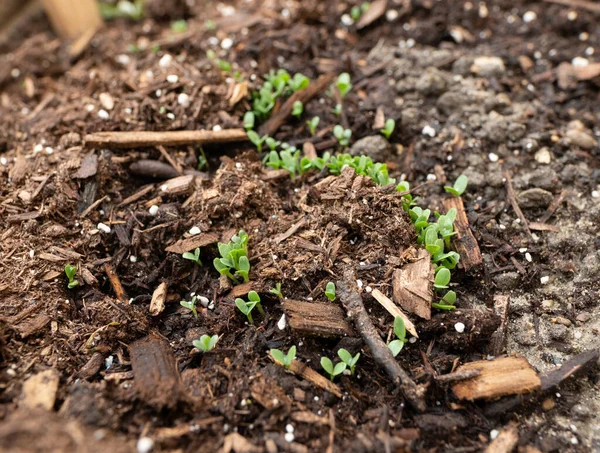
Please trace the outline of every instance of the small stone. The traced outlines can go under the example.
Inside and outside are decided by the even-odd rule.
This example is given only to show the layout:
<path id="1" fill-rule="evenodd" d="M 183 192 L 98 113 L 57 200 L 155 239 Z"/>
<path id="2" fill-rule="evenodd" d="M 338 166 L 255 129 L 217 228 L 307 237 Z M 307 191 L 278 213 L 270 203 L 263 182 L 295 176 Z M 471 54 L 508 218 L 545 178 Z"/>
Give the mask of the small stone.
<path id="1" fill-rule="evenodd" d="M 518 204 L 522 208 L 546 208 L 552 202 L 554 197 L 552 193 L 543 189 L 539 188 L 533 188 L 524 191 L 518 194 L 517 199 Z"/>
<path id="2" fill-rule="evenodd" d="M 542 409 L 545 411 L 549 411 L 553 409 L 556 405 L 554 399 L 550 398 L 546 398 L 542 403 Z"/>
<path id="3" fill-rule="evenodd" d="M 287 433 L 292 433 L 294 432 L 294 428 L 293 425 L 289 424 L 287 424 L 285 428 Z"/>
<path id="4" fill-rule="evenodd" d="M 576 316 L 576 321 L 582 323 L 588 322 L 591 318 L 591 315 L 588 313 L 581 313 Z"/>
<path id="5" fill-rule="evenodd" d="M 454 325 L 455 330 L 459 333 L 463 333 L 465 330 L 465 325 L 463 323 L 459 322 Z"/>
<path id="6" fill-rule="evenodd" d="M 585 132 L 579 130 L 571 129 L 566 132 L 566 136 L 570 141 L 574 145 L 587 150 L 591 149 L 597 146 L 597 142 L 592 136 Z"/>
<path id="7" fill-rule="evenodd" d="M 285 314 L 283 314 L 277 324 L 279 330 L 283 330 L 285 329 L 287 324 L 286 322 L 286 318 Z"/>
<path id="8" fill-rule="evenodd" d="M 285 433 L 284 437 L 287 442 L 290 443 L 294 441 L 295 437 L 293 433 L 288 433 L 290 432 L 286 433 Z"/>
<path id="9" fill-rule="evenodd" d="M 581 419 L 585 419 L 591 416 L 592 412 L 589 407 L 583 404 L 575 404 L 571 409 L 571 414 L 576 418 Z"/>
<path id="10" fill-rule="evenodd" d="M 198 299 L 201 305 L 205 308 L 209 307 L 210 301 L 207 297 L 198 295 Z"/>
<path id="11" fill-rule="evenodd" d="M 434 128 L 429 125 L 426 125 L 422 130 L 422 134 L 428 136 L 432 138 L 436 136 L 436 132 Z"/>
<path id="12" fill-rule="evenodd" d="M 167 76 L 166 79 L 169 83 L 176 83 L 179 81 L 179 77 L 175 74 L 171 74 Z"/>
<path id="13" fill-rule="evenodd" d="M 474 73 L 479 75 L 483 77 L 497 77 L 502 75 L 505 71 L 505 66 L 502 59 L 498 57 L 488 56 L 482 56 L 474 59 L 473 64 L 469 70 Z"/>
<path id="14" fill-rule="evenodd" d="M 348 27 L 354 24 L 354 20 L 352 18 L 349 14 L 343 14 L 340 19 L 342 24 L 343 25 Z"/>
<path id="15" fill-rule="evenodd" d="M 103 223 L 99 223 L 98 222 L 97 229 L 102 231 L 108 234 L 109 233 L 111 232 L 111 228 L 107 225 Z"/>
<path id="16" fill-rule="evenodd" d="M 535 153 L 535 159 L 538 163 L 545 164 L 550 164 L 551 160 L 551 154 L 548 148 L 544 147 L 540 149 Z"/>
<path id="17" fill-rule="evenodd" d="M 98 111 L 98 117 L 104 120 L 110 119 L 109 118 L 109 114 L 106 110 L 102 109 Z"/>
<path id="18" fill-rule="evenodd" d="M 537 18 L 537 14 L 533 11 L 527 11 L 523 16 L 523 22 L 528 23 L 535 21 Z"/>
<path id="19" fill-rule="evenodd" d="M 229 38 L 226 38 L 221 41 L 221 48 L 225 50 L 226 50 L 230 49 L 233 45 L 233 40 Z"/>
<path id="20" fill-rule="evenodd" d="M 137 262 L 137 257 L 135 255 L 131 255 L 130 258 L 129 257 L 131 263 L 133 263 Z"/>
<path id="21" fill-rule="evenodd" d="M 99 95 L 99 100 L 101 104 L 104 109 L 109 111 L 113 109 L 114 107 L 114 101 L 112 97 L 109 93 L 104 92 Z"/>
<path id="22" fill-rule="evenodd" d="M 555 323 L 563 325 L 567 327 L 571 327 L 572 326 L 572 322 L 568 319 L 561 316 L 557 316 L 554 320 Z"/>
<path id="23" fill-rule="evenodd" d="M 499 430 L 494 429 L 490 431 L 490 439 L 493 440 L 497 438 L 499 434 Z"/>
<path id="24" fill-rule="evenodd" d="M 372 158 L 373 161 L 384 162 L 390 159 L 391 155 L 391 150 L 389 142 L 381 135 L 373 135 L 364 137 L 356 141 L 349 150 L 350 155 L 356 156 L 365 155 Z"/>
<path id="25" fill-rule="evenodd" d="M 504 272 L 506 273 L 497 274 L 493 276 L 493 280 L 497 287 L 501 290 L 511 290 L 516 288 L 519 284 L 521 280 L 521 275 L 517 272 Z"/>
<path id="26" fill-rule="evenodd" d="M 140 453 L 147 453 L 151 452 L 154 446 L 154 442 L 151 438 L 147 437 L 143 437 L 138 440 L 137 445 L 137 452 Z"/>
<path id="27" fill-rule="evenodd" d="M 159 61 L 159 66 L 163 68 L 166 68 L 170 66 L 173 60 L 173 57 L 169 54 L 164 54 Z"/>
<path id="28" fill-rule="evenodd" d="M 185 93 L 180 93 L 178 96 L 177 100 L 178 104 L 184 107 L 188 107 L 190 104 L 190 96 Z"/>
<path id="29" fill-rule="evenodd" d="M 200 228 L 196 226 L 194 226 L 189 230 L 189 234 L 193 236 L 200 234 L 201 232 Z"/>
<path id="30" fill-rule="evenodd" d="M 153 216 L 154 216 L 158 213 L 159 209 L 160 208 L 156 205 L 152 205 L 149 209 L 149 213 Z"/>
<path id="31" fill-rule="evenodd" d="M 540 279 L 540 283 L 543 284 L 547 284 L 549 281 L 550 277 L 548 276 L 542 276 Z"/>
<path id="32" fill-rule="evenodd" d="M 568 329 L 566 326 L 559 324 L 547 324 L 547 332 L 551 339 L 559 341 L 564 341 L 568 335 Z"/>
<path id="33" fill-rule="evenodd" d="M 589 61 L 587 58 L 581 57 L 576 57 L 572 59 L 571 64 L 575 67 L 585 67 L 589 65 Z"/>
<path id="34" fill-rule="evenodd" d="M 496 154 L 494 153 L 490 153 L 489 152 L 488 157 L 491 162 L 498 162 L 499 158 L 500 157 Z"/>

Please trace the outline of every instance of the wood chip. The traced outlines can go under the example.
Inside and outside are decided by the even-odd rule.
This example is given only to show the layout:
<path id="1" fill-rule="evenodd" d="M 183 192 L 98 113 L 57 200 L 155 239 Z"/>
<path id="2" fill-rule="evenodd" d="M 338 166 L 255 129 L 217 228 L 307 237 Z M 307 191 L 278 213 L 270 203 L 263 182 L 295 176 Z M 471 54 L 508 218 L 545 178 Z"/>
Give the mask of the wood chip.
<path id="1" fill-rule="evenodd" d="M 177 363 L 171 347 L 167 341 L 160 338 L 150 336 L 131 344 L 130 349 L 131 364 L 134 377 L 134 387 L 139 397 L 148 404 L 158 409 L 175 407 L 179 401 L 187 399 L 180 375 L 177 369 Z"/>
<path id="2" fill-rule="evenodd" d="M 19 406 L 31 409 L 42 409 L 48 411 L 52 410 L 54 406 L 59 383 L 59 374 L 57 370 L 51 368 L 32 376 L 23 383 L 22 396 Z"/>
<path id="3" fill-rule="evenodd" d="M 455 228 L 456 234 L 452 241 L 454 248 L 459 254 L 461 258 L 460 263 L 464 270 L 468 271 L 481 265 L 483 261 L 481 253 L 477 242 L 470 228 L 463 201 L 461 197 L 446 198 L 442 202 L 444 207 L 448 210 L 455 208 L 457 212 L 455 223 Z"/>
<path id="4" fill-rule="evenodd" d="M 490 339 L 490 354 L 496 356 L 500 355 L 503 351 L 506 340 L 508 321 L 509 296 L 507 295 L 498 294 L 494 296 L 494 311 L 500 318 L 501 322 L 500 326 Z"/>
<path id="5" fill-rule="evenodd" d="M 266 376 L 260 375 L 253 380 L 251 387 L 251 392 L 252 398 L 267 410 L 273 410 L 282 407 L 287 411 L 292 407 L 292 401 L 283 388 L 277 384 L 275 380 Z"/>
<path id="6" fill-rule="evenodd" d="M 321 303 L 303 302 L 291 300 L 284 300 L 281 304 L 284 311 L 288 319 L 289 326 L 295 331 L 302 334 L 324 337 L 357 336 L 353 329 L 347 321 L 344 311 L 337 305 L 330 303 Z"/>
<path id="7" fill-rule="evenodd" d="M 303 149 L 303 155 L 308 158 L 312 160 L 318 157 L 314 144 L 308 141 L 307 141 L 303 143 L 302 151 Z"/>
<path id="8" fill-rule="evenodd" d="M 244 81 L 240 83 L 236 83 L 233 89 L 231 96 L 229 100 L 229 106 L 233 106 L 240 101 L 248 96 L 248 81 Z"/>
<path id="9" fill-rule="evenodd" d="M 379 108 L 377 108 L 372 129 L 378 131 L 384 128 L 385 126 L 385 115 L 383 109 Z"/>
<path id="10" fill-rule="evenodd" d="M 10 215 L 6 218 L 9 223 L 17 223 L 25 221 L 32 220 L 36 219 L 42 215 L 39 211 L 30 211 L 32 212 L 28 212 L 20 214 L 16 214 Z"/>
<path id="11" fill-rule="evenodd" d="M 342 393 L 339 387 L 331 381 L 299 361 L 295 360 L 290 365 L 289 371 L 303 378 L 318 387 L 340 398 L 342 397 Z M 279 363 L 269 353 L 269 357 L 276 363 Z"/>
<path id="12" fill-rule="evenodd" d="M 472 379 L 455 384 L 452 388 L 458 398 L 472 401 L 478 399 L 496 399 L 502 396 L 511 395 L 518 395 L 532 392 L 540 388 L 541 380 L 533 368 L 524 357 L 507 357 L 489 361 L 487 360 L 468 363 L 458 368 L 456 372 L 466 370 L 475 369 L 480 371 L 480 375 Z"/>
<path id="13" fill-rule="evenodd" d="M 519 435 L 518 430 L 516 425 L 512 424 L 500 430 L 501 431 L 495 439 L 491 441 L 484 451 L 484 453 L 508 453 L 512 452 L 518 443 L 519 439 Z"/>
<path id="14" fill-rule="evenodd" d="M 194 183 L 195 175 L 185 175 L 170 179 L 164 182 L 161 186 L 161 192 L 172 195 L 178 195 L 183 194 L 190 193 L 193 187 Z"/>
<path id="15" fill-rule="evenodd" d="M 204 247 L 208 245 L 214 244 L 218 242 L 218 236 L 214 234 L 210 233 L 200 233 L 200 234 L 193 236 L 189 238 L 177 241 L 176 243 L 169 246 L 165 250 L 168 252 L 179 254 L 194 250 L 197 248 Z"/>
<path id="16" fill-rule="evenodd" d="M 126 293 L 116 272 L 113 265 L 110 263 L 104 263 L 104 269 L 107 276 L 115 293 L 115 295 L 120 302 L 124 303 L 128 303 L 128 298 Z"/>
<path id="17" fill-rule="evenodd" d="M 434 278 L 434 271 L 429 253 L 426 249 L 418 248 L 417 259 L 413 262 L 406 264 L 400 269 L 395 270 L 392 277 L 393 291 L 393 298 L 401 307 L 409 313 L 413 313 L 425 319 L 431 319 L 431 305 L 433 296 L 432 285 Z"/>
<path id="18" fill-rule="evenodd" d="M 418 338 L 418 335 L 415 326 L 405 313 L 390 299 L 386 296 L 378 289 L 374 289 L 371 294 L 395 319 L 399 315 L 404 321 L 406 329 L 412 336 Z"/>
<path id="19" fill-rule="evenodd" d="M 116 206 L 118 207 L 122 207 L 132 203 L 138 200 L 153 190 L 155 186 L 151 184 L 146 186 L 145 186 L 130 196 L 126 198 L 120 203 Z"/>
<path id="20" fill-rule="evenodd" d="M 82 158 L 80 169 L 73 175 L 74 178 L 79 179 L 84 179 L 93 176 L 97 175 L 98 163 L 98 157 L 93 151 Z"/>
<path id="21" fill-rule="evenodd" d="M 372 23 L 381 17 L 385 13 L 387 6 L 387 0 L 376 0 L 371 2 L 369 7 L 366 12 L 363 13 L 360 18 L 356 24 L 356 28 L 360 30 L 360 29 L 364 28 Z"/>
<path id="22" fill-rule="evenodd" d="M 251 443 L 241 435 L 238 433 L 233 433 L 226 436 L 223 442 L 223 447 L 218 451 L 221 453 L 259 453 L 263 451 L 263 449 L 256 446 Z"/>
<path id="23" fill-rule="evenodd" d="M 164 310 L 165 306 L 165 301 L 167 294 L 167 289 L 168 287 L 166 282 L 162 282 L 155 290 L 153 293 L 149 309 L 151 316 L 158 316 Z"/>
<path id="24" fill-rule="evenodd" d="M 15 161 L 14 166 L 10 169 L 9 173 L 9 177 L 13 183 L 17 183 L 21 181 L 25 177 L 28 172 L 28 163 L 24 155 L 18 154 Z"/>
<path id="25" fill-rule="evenodd" d="M 329 421 L 327 417 L 319 416 L 311 412 L 307 411 L 300 411 L 294 412 L 291 415 L 292 420 L 302 423 L 314 424 L 325 425 L 325 426 L 329 425 Z"/>

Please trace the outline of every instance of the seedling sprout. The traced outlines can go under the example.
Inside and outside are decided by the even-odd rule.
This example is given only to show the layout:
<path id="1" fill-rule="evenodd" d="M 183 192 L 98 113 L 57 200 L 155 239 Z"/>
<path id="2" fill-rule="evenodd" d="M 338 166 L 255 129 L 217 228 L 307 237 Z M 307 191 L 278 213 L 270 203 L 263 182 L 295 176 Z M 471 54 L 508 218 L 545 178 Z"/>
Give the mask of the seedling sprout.
<path id="1" fill-rule="evenodd" d="M 347 367 L 347 364 L 343 362 L 339 362 L 334 366 L 333 362 L 329 358 L 325 357 L 321 357 L 320 363 L 322 367 L 329 375 L 332 382 L 335 377 L 339 375 L 345 371 Z"/>
<path id="2" fill-rule="evenodd" d="M 235 298 L 235 303 L 238 308 L 243 314 L 247 316 L 249 322 L 253 324 L 253 318 L 251 312 L 256 307 L 261 314 L 264 315 L 264 311 L 262 307 L 260 302 L 261 300 L 259 295 L 254 291 L 250 291 L 248 294 L 248 301 L 244 301 L 243 299 L 239 298 Z"/>
<path id="3" fill-rule="evenodd" d="M 314 136 L 316 133 L 316 128 L 318 127 L 320 120 L 321 119 L 317 116 L 316 116 L 312 118 L 313 119 L 307 121 L 306 124 L 307 124 L 311 135 Z"/>
<path id="4" fill-rule="evenodd" d="M 464 175 L 460 175 L 455 182 L 453 186 L 445 186 L 444 189 L 446 192 L 450 193 L 455 196 L 459 197 L 463 194 L 467 187 L 468 183 L 468 178 Z"/>
<path id="5" fill-rule="evenodd" d="M 71 289 L 75 288 L 75 287 L 79 286 L 79 281 L 75 279 L 75 277 L 77 270 L 76 266 L 70 265 L 72 264 L 67 264 L 64 269 L 66 275 L 68 279 L 68 288 Z"/>
<path id="6" fill-rule="evenodd" d="M 293 102 L 292 115 L 299 118 L 302 114 L 304 109 L 303 104 L 300 100 Z"/>
<path id="7" fill-rule="evenodd" d="M 395 129 L 395 120 L 390 118 L 386 120 L 384 128 L 380 130 L 381 133 L 388 139 L 389 139 Z"/>
<path id="8" fill-rule="evenodd" d="M 401 316 L 397 316 L 394 321 L 394 325 L 393 329 L 397 339 L 390 342 L 388 345 L 388 347 L 395 358 L 403 348 L 405 343 L 407 342 L 406 335 L 406 330 L 404 321 Z"/>
<path id="9" fill-rule="evenodd" d="M 190 301 L 186 301 L 184 300 L 180 301 L 180 305 L 189 310 L 193 313 L 194 318 L 198 318 L 198 315 L 196 307 L 196 302 L 197 296 L 193 296 L 191 300 Z"/>
<path id="10" fill-rule="evenodd" d="M 270 289 L 269 292 L 275 295 L 280 298 L 283 298 L 283 295 L 281 291 L 281 283 L 276 283 L 274 288 Z"/>
<path id="11" fill-rule="evenodd" d="M 219 340 L 219 336 L 217 335 L 210 336 L 205 334 L 201 336 L 199 340 L 194 340 L 192 343 L 194 347 L 205 353 L 211 351 L 215 348 L 216 344 Z"/>
<path id="12" fill-rule="evenodd" d="M 291 346 L 286 355 L 281 350 L 277 349 L 270 349 L 270 353 L 275 360 L 283 365 L 287 369 L 289 369 L 292 363 L 296 356 L 296 346 Z"/>
<path id="13" fill-rule="evenodd" d="M 202 266 L 202 264 L 200 258 L 200 248 L 196 248 L 194 252 L 193 253 L 189 252 L 186 252 L 182 254 L 182 258 L 185 259 L 195 262 L 198 266 Z"/>
<path id="14" fill-rule="evenodd" d="M 331 301 L 335 300 L 336 294 L 336 288 L 334 283 L 332 282 L 328 282 L 326 286 L 325 294 L 327 298 Z"/>
<path id="15" fill-rule="evenodd" d="M 338 349 L 338 355 L 344 364 L 345 363 L 350 370 L 351 374 L 354 374 L 356 365 L 359 359 L 361 354 L 357 353 L 354 357 L 350 354 L 350 352 L 343 348 Z"/>

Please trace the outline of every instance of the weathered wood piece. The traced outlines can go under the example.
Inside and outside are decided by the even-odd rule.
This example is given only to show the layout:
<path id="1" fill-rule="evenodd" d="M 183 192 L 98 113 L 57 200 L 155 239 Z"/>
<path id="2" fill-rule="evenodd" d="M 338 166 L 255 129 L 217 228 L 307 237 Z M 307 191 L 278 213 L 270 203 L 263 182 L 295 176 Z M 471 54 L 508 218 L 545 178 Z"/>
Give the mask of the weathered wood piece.
<path id="1" fill-rule="evenodd" d="M 509 299 L 508 295 L 499 294 L 494 296 L 494 313 L 500 317 L 500 326 L 492 335 L 490 342 L 490 353 L 495 356 L 500 355 L 503 351 L 506 340 L 507 329 L 508 325 Z"/>
<path id="2" fill-rule="evenodd" d="M 126 293 L 116 272 L 113 265 L 110 263 L 105 263 L 103 267 L 118 300 L 123 303 L 128 303 L 128 298 Z"/>
<path id="3" fill-rule="evenodd" d="M 420 248 L 416 260 L 405 265 L 400 269 L 395 270 L 392 277 L 393 291 L 393 298 L 403 309 L 410 313 L 414 313 L 422 318 L 427 319 L 431 319 L 431 305 L 433 296 L 432 285 L 434 278 L 434 270 L 431 262 L 431 258 L 427 250 Z"/>
<path id="4" fill-rule="evenodd" d="M 208 245 L 213 244 L 218 242 L 218 236 L 214 234 L 210 233 L 201 233 L 201 234 L 193 236 L 189 238 L 177 241 L 177 242 L 169 246 L 165 250 L 168 252 L 179 254 L 182 254 L 200 247 L 204 247 Z"/>
<path id="5" fill-rule="evenodd" d="M 355 277 L 351 271 L 345 271 L 343 280 L 337 281 L 338 295 L 349 317 L 353 322 L 356 329 L 361 335 L 372 354 L 375 361 L 380 364 L 393 381 L 400 389 L 406 399 L 414 409 L 423 412 L 426 408 L 424 397 L 425 388 L 417 386 L 396 360 L 387 346 L 380 337 L 371 320 L 365 308 L 361 297 L 351 282 L 356 282 Z"/>
<path id="6" fill-rule="evenodd" d="M 386 296 L 378 289 L 374 289 L 371 294 L 395 319 L 399 315 L 404 321 L 406 329 L 410 334 L 417 338 L 418 336 L 415 326 L 405 313 L 390 299 Z"/>
<path id="7" fill-rule="evenodd" d="M 470 228 L 463 201 L 461 197 L 446 198 L 442 202 L 447 211 L 448 209 L 455 208 L 457 212 L 455 223 L 455 228 L 456 234 L 452 241 L 455 249 L 461 257 L 460 263 L 466 272 L 482 264 L 482 256 L 477 242 Z"/>
<path id="8" fill-rule="evenodd" d="M 319 303 L 303 302 L 291 300 L 283 300 L 282 305 L 283 309 L 287 317 L 290 327 L 299 333 L 323 337 L 356 336 L 356 334 L 352 328 L 348 323 L 344 312 L 338 305 L 326 303 Z"/>
<path id="9" fill-rule="evenodd" d="M 341 398 L 342 394 L 341 390 L 338 385 L 335 384 L 331 381 L 308 366 L 297 360 L 293 360 L 288 370 L 294 374 L 303 378 L 318 387 L 340 398 Z M 283 366 L 273 356 L 269 352 L 269 356 L 276 364 Z"/>
<path id="10" fill-rule="evenodd" d="M 165 281 L 158 285 L 158 286 L 153 293 L 149 308 L 149 311 L 152 316 L 158 316 L 164 310 L 165 306 L 165 302 L 167 294 L 167 284 Z"/>
<path id="11" fill-rule="evenodd" d="M 160 188 L 162 193 L 163 192 L 170 195 L 179 195 L 189 193 L 192 189 L 194 185 L 194 175 L 186 175 L 182 176 L 179 176 L 168 180 L 163 183 Z"/>
<path id="12" fill-rule="evenodd" d="M 506 357 L 490 361 L 486 360 L 468 363 L 458 368 L 456 372 L 474 369 L 481 371 L 478 377 L 455 384 L 452 388 L 458 398 L 472 401 L 479 399 L 494 399 L 508 395 L 518 395 L 532 392 L 541 388 L 541 380 L 533 368 L 524 357 Z"/>
<path id="13" fill-rule="evenodd" d="M 54 406 L 59 383 L 59 374 L 57 370 L 51 368 L 32 376 L 23 383 L 22 394 L 22 398 L 18 406 L 25 407 L 33 410 L 38 409 L 42 409 L 50 412 Z"/>
<path id="14" fill-rule="evenodd" d="M 103 22 L 96 0 L 42 0 L 43 5 L 56 33 L 63 38 L 68 39 L 76 39 L 92 30 L 96 30 L 102 26 Z"/>
<path id="15" fill-rule="evenodd" d="M 369 7 L 360 17 L 355 27 L 360 30 L 360 29 L 364 28 L 372 23 L 381 17 L 385 12 L 387 8 L 387 0 L 376 0 L 371 2 Z"/>
<path id="16" fill-rule="evenodd" d="M 130 349 L 131 364 L 134 377 L 134 387 L 140 398 L 150 405 L 158 409 L 175 407 L 179 401 L 187 400 L 187 398 L 172 349 L 167 341 L 157 337 L 150 336 L 131 344 Z"/>
<path id="17" fill-rule="evenodd" d="M 484 453 L 509 453 L 513 451 L 517 444 L 519 440 L 519 435 L 517 425 L 511 424 L 504 428 L 503 428 L 495 439 L 491 441 L 484 451 Z"/>
<path id="18" fill-rule="evenodd" d="M 307 87 L 292 94 L 274 115 L 260 127 L 260 136 L 267 135 L 271 136 L 275 134 L 281 125 L 283 125 L 293 110 L 293 105 L 297 100 L 305 104 L 315 96 L 327 88 L 333 81 L 335 77 L 335 73 L 323 74 L 316 80 L 311 82 Z"/>
<path id="19" fill-rule="evenodd" d="M 245 141 L 247 140 L 246 130 L 242 129 L 225 129 L 220 131 L 204 130 L 174 131 L 157 132 L 149 131 L 127 131 L 99 132 L 86 135 L 84 139 L 86 147 L 130 148 L 157 146 L 157 145 L 170 146 L 190 144 L 198 144 L 221 143 Z"/>

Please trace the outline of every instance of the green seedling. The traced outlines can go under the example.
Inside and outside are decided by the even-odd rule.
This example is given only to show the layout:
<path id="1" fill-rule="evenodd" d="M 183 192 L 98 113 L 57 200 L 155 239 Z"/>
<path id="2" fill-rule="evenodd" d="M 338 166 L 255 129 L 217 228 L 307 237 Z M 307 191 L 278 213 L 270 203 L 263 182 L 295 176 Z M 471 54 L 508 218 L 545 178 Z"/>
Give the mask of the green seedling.
<path id="1" fill-rule="evenodd" d="M 337 116 L 340 116 L 342 112 L 342 104 L 339 104 L 339 103 L 332 109 L 332 113 Z"/>
<path id="2" fill-rule="evenodd" d="M 326 357 L 321 357 L 320 363 L 322 367 L 329 375 L 332 382 L 335 377 L 339 375 L 345 371 L 347 367 L 347 364 L 343 362 L 340 362 L 334 365 L 330 359 Z"/>
<path id="3" fill-rule="evenodd" d="M 395 129 L 395 120 L 390 118 L 386 120 L 384 128 L 379 131 L 388 139 L 390 138 L 390 137 L 393 133 Z"/>
<path id="4" fill-rule="evenodd" d="M 288 81 L 288 84 L 292 91 L 296 92 L 297 91 L 305 88 L 309 85 L 310 81 L 310 79 L 304 75 L 300 73 L 296 73 L 293 78 Z"/>
<path id="5" fill-rule="evenodd" d="M 348 146 L 352 135 L 352 131 L 349 129 L 345 129 L 340 125 L 336 125 L 333 130 L 333 133 L 339 144 L 344 148 Z"/>
<path id="6" fill-rule="evenodd" d="M 271 349 L 270 352 L 271 356 L 278 362 L 282 364 L 286 369 L 289 369 L 292 363 L 296 356 L 296 346 L 291 346 L 286 355 L 281 350 L 277 349 Z"/>
<path id="7" fill-rule="evenodd" d="M 228 72 L 230 72 L 232 68 L 231 63 L 228 62 L 224 60 L 218 59 L 217 58 L 216 63 L 217 65 L 222 72 L 230 73 Z"/>
<path id="8" fill-rule="evenodd" d="M 221 256 L 214 259 L 213 262 L 215 268 L 221 275 L 225 275 L 237 284 L 239 282 L 235 275 L 241 276 L 247 283 L 249 276 L 250 264 L 247 255 L 247 251 L 248 235 L 241 229 L 238 234 L 231 238 L 233 239 L 226 244 L 218 242 L 218 246 L 219 252 Z M 235 276 L 232 272 L 234 270 Z"/>
<path id="9" fill-rule="evenodd" d="M 192 312 L 194 317 L 197 319 L 198 315 L 196 307 L 196 302 L 197 296 L 193 296 L 191 300 L 190 301 L 186 301 L 184 300 L 180 301 L 180 305 L 186 308 Z"/>
<path id="10" fill-rule="evenodd" d="M 187 31 L 188 27 L 187 21 L 183 19 L 171 22 L 171 30 L 176 33 L 179 33 Z"/>
<path id="11" fill-rule="evenodd" d="M 450 282 L 451 276 L 450 270 L 444 267 L 439 267 L 435 275 L 434 284 L 434 288 L 438 289 L 444 289 L 448 288 L 448 283 Z"/>
<path id="12" fill-rule="evenodd" d="M 209 336 L 205 334 L 200 337 L 200 340 L 193 340 L 192 345 L 204 353 L 212 351 L 215 347 L 219 339 L 218 335 Z"/>
<path id="13" fill-rule="evenodd" d="M 270 289 L 269 292 L 273 294 L 282 299 L 283 299 L 283 295 L 281 291 L 281 283 L 276 283 L 274 288 Z"/>
<path id="14" fill-rule="evenodd" d="M 357 353 L 354 357 L 344 348 L 340 348 L 338 351 L 338 355 L 340 358 L 347 366 L 349 368 L 352 375 L 354 374 L 356 365 L 359 359 L 361 354 Z"/>
<path id="15" fill-rule="evenodd" d="M 272 151 L 276 150 L 277 147 L 281 145 L 281 142 L 274 139 L 275 138 L 269 137 L 267 136 L 265 143 L 270 150 Z"/>
<path id="16" fill-rule="evenodd" d="M 355 6 L 351 8 L 350 16 L 351 16 L 354 22 L 355 22 L 359 20 L 362 13 L 361 14 L 361 9 L 359 6 Z"/>
<path id="17" fill-rule="evenodd" d="M 455 196 L 459 197 L 463 194 L 467 187 L 468 183 L 468 178 L 464 175 L 460 175 L 457 179 L 452 187 L 448 186 L 445 186 L 444 189 L 446 192 L 450 193 Z"/>
<path id="18" fill-rule="evenodd" d="M 239 298 L 235 298 L 235 303 L 238 308 L 243 314 L 247 316 L 249 322 L 253 324 L 253 320 L 251 312 L 256 307 L 262 316 L 264 315 L 264 311 L 260 302 L 261 302 L 260 296 L 254 291 L 250 291 L 248 294 L 248 301 L 244 301 L 243 299 Z"/>
<path id="19" fill-rule="evenodd" d="M 394 321 L 394 325 L 393 329 L 397 339 L 390 342 L 388 345 L 388 347 L 395 358 L 403 348 L 405 343 L 409 340 L 406 339 L 406 330 L 404 321 L 401 316 L 397 316 Z"/>
<path id="20" fill-rule="evenodd" d="M 209 19 L 205 21 L 204 26 L 206 30 L 210 31 L 214 31 L 216 28 L 216 23 L 212 20 Z"/>
<path id="21" fill-rule="evenodd" d="M 432 303 L 432 307 L 437 309 L 442 310 L 450 311 L 456 308 L 454 305 L 457 297 L 454 291 L 450 290 L 442 298 L 439 303 Z"/>
<path id="22" fill-rule="evenodd" d="M 335 300 L 336 294 L 336 287 L 334 283 L 332 282 L 328 282 L 326 286 L 325 293 L 326 297 L 331 301 Z"/>
<path id="23" fill-rule="evenodd" d="M 197 170 L 200 171 L 205 170 L 203 169 L 208 169 L 208 161 L 206 157 L 206 155 L 203 149 L 204 148 L 199 148 L 199 152 Z"/>
<path id="24" fill-rule="evenodd" d="M 415 206 L 416 202 L 410 192 L 410 184 L 406 181 L 402 181 L 396 186 L 396 190 L 401 193 L 403 198 L 402 205 L 404 211 L 407 212 L 414 206 Z"/>
<path id="25" fill-rule="evenodd" d="M 344 98 L 351 89 L 352 88 L 351 79 L 349 74 L 344 72 L 339 75 L 337 80 L 336 82 L 336 86 L 338 89 L 342 98 Z"/>
<path id="26" fill-rule="evenodd" d="M 249 111 L 245 113 L 243 120 L 243 127 L 248 131 L 254 128 L 255 124 L 255 114 L 251 111 Z"/>
<path id="27" fill-rule="evenodd" d="M 307 121 L 306 123 L 309 129 L 310 134 L 313 136 L 316 134 L 316 129 L 318 126 L 320 121 L 320 117 L 316 116 L 312 118 L 313 119 Z"/>
<path id="28" fill-rule="evenodd" d="M 198 266 L 202 266 L 202 264 L 200 258 L 200 248 L 196 248 L 194 252 L 193 253 L 189 252 L 186 252 L 182 254 L 182 258 L 185 259 L 195 262 Z"/>
<path id="29" fill-rule="evenodd" d="M 75 287 L 79 286 L 79 281 L 75 279 L 75 277 L 77 270 L 76 266 L 71 265 L 67 264 L 64 269 L 66 275 L 68 279 L 68 288 L 71 289 L 75 288 Z"/>
<path id="30" fill-rule="evenodd" d="M 292 115 L 299 118 L 302 114 L 304 109 L 303 104 L 300 100 L 293 102 Z"/>
<path id="31" fill-rule="evenodd" d="M 106 20 L 117 18 L 124 18 L 136 21 L 141 20 L 143 16 L 143 12 L 144 0 L 126 1 L 122 0 L 114 4 L 99 2 L 98 4 L 102 17 Z"/>
<path id="32" fill-rule="evenodd" d="M 261 138 L 258 133 L 252 130 L 248 130 L 247 133 L 248 139 L 256 146 L 258 153 L 262 152 L 262 147 L 268 136 L 266 135 Z"/>

